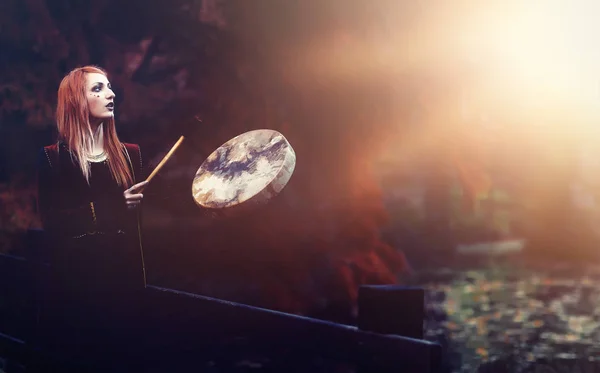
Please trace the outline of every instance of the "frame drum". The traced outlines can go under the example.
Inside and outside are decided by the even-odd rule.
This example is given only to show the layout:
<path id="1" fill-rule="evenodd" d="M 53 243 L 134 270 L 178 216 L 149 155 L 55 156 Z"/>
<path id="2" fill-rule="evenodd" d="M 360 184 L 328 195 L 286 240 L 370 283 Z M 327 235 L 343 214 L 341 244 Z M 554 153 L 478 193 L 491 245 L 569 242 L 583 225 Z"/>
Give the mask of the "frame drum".
<path id="1" fill-rule="evenodd" d="M 233 138 L 225 143 L 208 156 L 206 160 L 202 163 L 193 180 L 192 187 L 193 198 L 198 206 L 217 215 L 235 213 L 257 205 L 266 203 L 281 192 L 291 178 L 295 167 L 296 157 L 295 152 L 285 137 L 277 131 L 266 129 L 260 129 L 247 132 Z"/>

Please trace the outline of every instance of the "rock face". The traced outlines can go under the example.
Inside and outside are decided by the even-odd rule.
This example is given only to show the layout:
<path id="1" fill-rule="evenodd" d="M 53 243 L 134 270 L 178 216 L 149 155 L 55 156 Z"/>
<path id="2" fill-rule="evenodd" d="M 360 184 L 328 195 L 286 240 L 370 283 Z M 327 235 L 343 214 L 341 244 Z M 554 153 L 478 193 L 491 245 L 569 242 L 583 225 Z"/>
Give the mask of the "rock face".
<path id="1" fill-rule="evenodd" d="M 202 164 L 195 175 L 192 185 L 192 191 L 194 199 L 198 206 L 217 212 L 236 210 L 243 205 L 248 206 L 267 202 L 281 192 L 291 178 L 295 167 L 296 157 L 294 150 L 282 134 L 274 130 L 262 129 L 247 132 L 233 138 L 214 151 Z"/>

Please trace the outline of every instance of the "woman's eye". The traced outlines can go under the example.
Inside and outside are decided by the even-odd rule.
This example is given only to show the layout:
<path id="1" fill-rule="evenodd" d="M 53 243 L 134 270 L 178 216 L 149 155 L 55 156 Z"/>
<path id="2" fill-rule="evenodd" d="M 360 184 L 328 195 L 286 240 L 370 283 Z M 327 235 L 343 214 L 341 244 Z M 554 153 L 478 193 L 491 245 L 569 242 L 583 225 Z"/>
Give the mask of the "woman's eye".
<path id="1" fill-rule="evenodd" d="M 95 92 L 99 92 L 101 91 L 101 87 L 97 86 L 93 88 L 94 93 Z"/>

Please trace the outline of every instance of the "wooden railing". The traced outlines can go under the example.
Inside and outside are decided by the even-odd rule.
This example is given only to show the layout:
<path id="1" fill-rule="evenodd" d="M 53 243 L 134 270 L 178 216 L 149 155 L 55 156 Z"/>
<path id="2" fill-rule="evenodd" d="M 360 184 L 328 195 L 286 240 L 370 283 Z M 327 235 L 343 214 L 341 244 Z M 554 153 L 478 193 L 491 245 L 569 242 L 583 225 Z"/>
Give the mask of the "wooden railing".
<path id="1" fill-rule="evenodd" d="M 358 326 L 345 325 L 251 306 L 162 287 L 150 285 L 145 290 L 146 304 L 152 321 L 146 328 L 146 345 L 151 346 L 148 351 L 148 363 L 156 367 L 164 366 L 173 372 L 180 368 L 183 372 L 198 363 L 198 355 L 205 355 L 216 341 L 225 339 L 243 341 L 235 346 L 229 343 L 228 348 L 241 349 L 248 347 L 266 354 L 285 349 L 305 358 L 320 357 L 353 365 L 361 372 L 406 372 L 425 373 L 438 371 L 441 363 L 441 347 L 437 344 L 423 340 L 423 290 L 390 286 L 364 286 L 360 288 Z M 38 284 L 44 281 L 43 270 L 48 265 L 31 258 L 0 255 L 0 357 L 12 363 L 12 370 L 24 369 L 35 356 L 42 353 L 34 338 L 39 313 Z M 227 354 L 219 346 L 218 355 Z"/>

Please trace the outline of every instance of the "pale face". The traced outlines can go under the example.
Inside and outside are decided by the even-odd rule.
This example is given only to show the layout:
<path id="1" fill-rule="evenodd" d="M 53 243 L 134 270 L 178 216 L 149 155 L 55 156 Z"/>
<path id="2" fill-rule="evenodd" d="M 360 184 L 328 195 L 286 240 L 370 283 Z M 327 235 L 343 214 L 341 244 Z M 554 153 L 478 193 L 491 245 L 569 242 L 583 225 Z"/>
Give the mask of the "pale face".
<path id="1" fill-rule="evenodd" d="M 91 122 L 114 117 L 114 100 L 115 96 L 110 83 L 105 75 L 98 73 L 88 73 L 86 76 L 86 96 L 89 109 L 90 120 Z"/>

